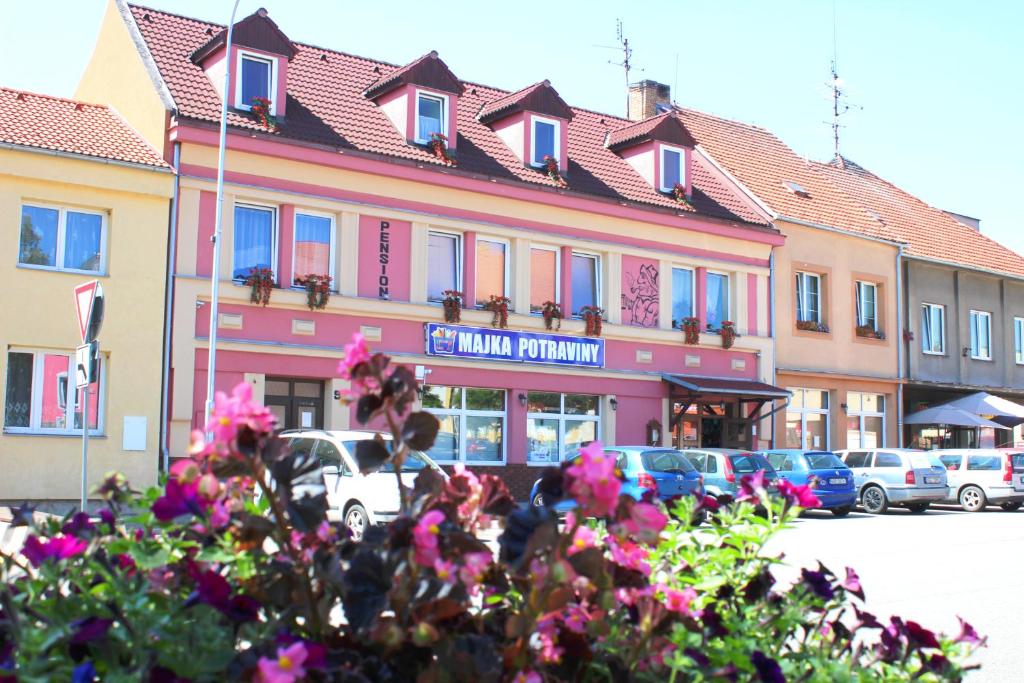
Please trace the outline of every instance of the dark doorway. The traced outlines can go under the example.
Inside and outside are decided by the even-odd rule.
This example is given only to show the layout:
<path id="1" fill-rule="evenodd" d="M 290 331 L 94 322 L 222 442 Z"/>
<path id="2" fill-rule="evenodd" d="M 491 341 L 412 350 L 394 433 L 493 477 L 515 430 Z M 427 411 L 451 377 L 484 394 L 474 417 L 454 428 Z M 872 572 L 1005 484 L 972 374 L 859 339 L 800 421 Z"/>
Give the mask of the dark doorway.
<path id="1" fill-rule="evenodd" d="M 278 429 L 322 429 L 324 422 L 324 382 L 316 380 L 268 377 L 266 380 L 264 402 L 277 419 Z"/>

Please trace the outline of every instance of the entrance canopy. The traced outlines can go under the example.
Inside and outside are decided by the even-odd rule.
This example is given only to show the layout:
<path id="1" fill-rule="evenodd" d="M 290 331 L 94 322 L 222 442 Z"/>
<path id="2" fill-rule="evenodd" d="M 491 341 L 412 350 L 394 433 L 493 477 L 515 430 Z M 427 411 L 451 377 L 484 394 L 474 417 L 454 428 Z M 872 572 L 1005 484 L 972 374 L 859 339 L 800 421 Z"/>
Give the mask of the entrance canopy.
<path id="1" fill-rule="evenodd" d="M 662 379 L 674 387 L 678 387 L 693 395 L 699 395 L 701 399 L 709 399 L 717 397 L 724 399 L 739 399 L 762 400 L 785 399 L 790 397 L 790 391 L 765 383 L 748 380 L 737 380 L 720 378 L 694 377 L 689 375 L 671 374 L 662 374 Z"/>
<path id="2" fill-rule="evenodd" d="M 706 447 L 753 448 L 757 422 L 766 416 L 759 414 L 764 405 L 778 399 L 788 399 L 791 394 L 786 390 L 758 381 L 703 377 L 666 373 L 661 376 L 668 385 L 671 408 L 670 428 L 674 431 L 676 447 Z"/>

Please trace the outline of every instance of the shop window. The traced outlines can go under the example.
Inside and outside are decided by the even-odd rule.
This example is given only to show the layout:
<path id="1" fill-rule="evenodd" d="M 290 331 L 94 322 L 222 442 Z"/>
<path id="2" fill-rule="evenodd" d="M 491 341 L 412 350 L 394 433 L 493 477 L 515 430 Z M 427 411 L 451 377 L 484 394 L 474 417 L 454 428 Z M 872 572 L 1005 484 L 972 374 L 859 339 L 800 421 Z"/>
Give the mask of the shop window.
<path id="1" fill-rule="evenodd" d="M 945 351 L 945 306 L 923 302 L 922 307 L 922 317 L 921 334 L 922 352 L 926 354 L 943 355 Z"/>
<path id="2" fill-rule="evenodd" d="M 878 448 L 885 447 L 885 400 L 884 395 L 853 392 L 848 392 L 847 397 L 847 448 Z"/>
<path id="3" fill-rule="evenodd" d="M 694 285 L 694 270 L 683 268 L 672 268 L 672 327 L 677 328 L 681 326 L 683 319 L 694 315 L 694 301 L 693 297 Z"/>
<path id="4" fill-rule="evenodd" d="M 74 352 L 10 351 L 8 355 L 4 431 L 48 434 L 66 434 L 81 433 L 82 425 L 83 391 L 75 388 Z M 103 426 L 104 403 L 101 391 L 105 367 L 101 359 L 99 366 L 99 378 L 88 388 L 90 433 L 100 433 Z"/>
<path id="5" fill-rule="evenodd" d="M 295 218 L 293 260 L 293 278 L 297 280 L 308 275 L 326 275 L 334 277 L 334 234 L 335 234 L 333 217 L 297 212 Z"/>
<path id="6" fill-rule="evenodd" d="M 970 351 L 972 359 L 987 360 L 991 360 L 992 356 L 991 343 L 991 313 L 972 310 L 970 312 Z"/>
<path id="7" fill-rule="evenodd" d="M 494 239 L 478 238 L 476 242 L 476 285 L 475 289 L 476 303 L 479 307 L 487 304 L 491 296 L 502 297 L 508 295 L 509 267 L 508 256 L 509 246 L 508 242 Z"/>
<path id="8" fill-rule="evenodd" d="M 798 322 L 822 323 L 821 298 L 821 275 L 798 271 L 796 275 L 796 306 Z"/>
<path id="9" fill-rule="evenodd" d="M 276 114 L 276 103 L 274 98 L 276 81 L 276 59 L 268 57 L 264 57 L 253 53 L 239 52 L 239 61 L 237 75 L 235 108 L 246 110 L 250 110 L 256 97 L 265 98 L 271 102 L 271 115 Z"/>
<path id="10" fill-rule="evenodd" d="M 443 96 L 417 91 L 416 100 L 416 118 L 415 141 L 421 144 L 426 144 L 430 142 L 432 134 L 437 133 L 447 135 L 447 98 Z"/>
<path id="11" fill-rule="evenodd" d="M 573 252 L 571 263 L 572 293 L 572 315 L 578 315 L 584 306 L 598 306 L 600 298 L 600 260 L 597 255 L 577 253 Z"/>
<path id="12" fill-rule="evenodd" d="M 721 324 L 729 319 L 729 275 L 710 272 L 706 276 L 706 304 L 707 328 L 716 330 L 721 328 Z"/>
<path id="13" fill-rule="evenodd" d="M 532 246 L 530 252 L 530 307 L 532 312 L 540 312 L 545 301 L 551 301 L 560 303 L 560 266 L 558 249 L 552 247 Z"/>
<path id="14" fill-rule="evenodd" d="M 21 215 L 19 261 L 21 265 L 73 272 L 100 273 L 105 271 L 106 237 L 104 216 L 100 213 L 56 207 L 23 205 Z"/>
<path id="15" fill-rule="evenodd" d="M 461 461 L 477 464 L 502 464 L 505 460 L 504 442 L 506 414 L 505 391 L 496 389 L 452 387 L 434 385 L 424 387 L 422 402 L 423 409 L 432 414 L 440 421 L 440 427 L 434 445 L 428 453 L 435 461 L 445 463 Z"/>
<path id="16" fill-rule="evenodd" d="M 266 268 L 275 271 L 277 242 L 276 221 L 276 210 L 272 208 L 238 204 L 234 210 L 233 243 L 233 261 L 232 272 L 234 280 L 245 280 L 253 269 Z"/>
<path id="17" fill-rule="evenodd" d="M 455 234 L 430 231 L 428 238 L 427 279 L 427 297 L 429 301 L 443 301 L 445 290 L 461 290 L 461 237 Z"/>
<path id="18" fill-rule="evenodd" d="M 600 438 L 600 397 L 595 395 L 575 394 L 564 394 L 552 392 L 527 392 L 527 413 L 528 464 L 542 464 L 559 462 L 575 456 L 580 448 Z"/>
<path id="19" fill-rule="evenodd" d="M 808 450 L 829 450 L 829 394 L 827 390 L 791 388 L 792 396 L 786 415 L 785 447 Z"/>
<path id="20" fill-rule="evenodd" d="M 877 294 L 878 288 L 876 284 L 859 281 L 856 284 L 856 305 L 857 327 L 869 328 L 874 331 L 878 331 L 878 305 Z"/>

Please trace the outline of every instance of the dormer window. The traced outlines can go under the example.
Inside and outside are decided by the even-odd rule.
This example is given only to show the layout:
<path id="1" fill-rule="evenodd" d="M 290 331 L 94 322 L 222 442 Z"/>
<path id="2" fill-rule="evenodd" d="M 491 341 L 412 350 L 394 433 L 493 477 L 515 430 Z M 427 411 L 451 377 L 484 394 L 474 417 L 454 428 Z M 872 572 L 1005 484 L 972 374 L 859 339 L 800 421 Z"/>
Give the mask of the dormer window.
<path id="1" fill-rule="evenodd" d="M 560 121 L 534 116 L 532 120 L 531 143 L 531 165 L 540 167 L 544 165 L 544 158 L 548 156 L 560 160 L 560 156 L 558 149 L 558 143 L 560 139 Z"/>
<path id="2" fill-rule="evenodd" d="M 672 192 L 677 184 L 687 188 L 686 169 L 686 154 L 684 149 L 665 146 L 661 146 L 661 180 L 660 191 L 665 192 Z"/>
<path id="3" fill-rule="evenodd" d="M 277 59 L 245 51 L 239 50 L 236 74 L 237 81 L 235 90 L 237 94 L 235 107 L 242 110 L 250 110 L 255 98 L 265 98 L 271 102 L 271 114 L 275 115 L 277 111 L 277 105 L 275 96 L 277 75 Z"/>
<path id="4" fill-rule="evenodd" d="M 448 97 L 417 90 L 416 95 L 416 115 L 415 122 L 416 128 L 414 138 L 417 143 L 426 144 L 430 142 L 432 134 L 437 133 L 447 136 Z"/>

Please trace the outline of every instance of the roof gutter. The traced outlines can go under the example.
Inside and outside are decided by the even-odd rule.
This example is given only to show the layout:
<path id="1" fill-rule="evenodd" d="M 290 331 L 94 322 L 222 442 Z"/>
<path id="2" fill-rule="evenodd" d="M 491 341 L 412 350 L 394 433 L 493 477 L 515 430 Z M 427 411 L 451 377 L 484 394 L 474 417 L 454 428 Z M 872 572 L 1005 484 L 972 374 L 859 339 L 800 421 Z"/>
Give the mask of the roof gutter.
<path id="1" fill-rule="evenodd" d="M 161 403 L 161 414 L 159 427 L 161 458 L 161 471 L 169 473 L 169 448 L 170 376 L 172 361 L 172 332 L 175 286 L 177 232 L 180 189 L 180 174 L 175 173 L 169 220 L 166 281 L 165 286 L 165 307 Z M 180 166 L 180 143 L 174 142 L 173 165 L 176 172 Z"/>
<path id="2" fill-rule="evenodd" d="M 903 386 L 905 354 L 909 349 L 905 349 L 909 342 L 904 338 L 906 326 L 910 320 L 905 320 L 903 306 L 904 296 L 903 285 L 904 281 L 903 272 L 903 263 L 904 247 L 901 243 L 897 248 L 896 263 L 896 302 L 897 326 L 898 376 L 901 380 L 897 385 L 897 403 L 896 407 L 897 429 L 897 446 L 902 448 L 904 439 L 903 434 L 904 429 Z"/>
<path id="3" fill-rule="evenodd" d="M 810 221 L 799 219 L 793 217 L 776 214 L 775 219 L 779 221 L 784 221 L 811 228 L 818 229 L 834 233 L 875 242 L 892 246 L 899 246 L 906 243 L 867 235 L 857 232 L 834 227 Z"/>
<path id="4" fill-rule="evenodd" d="M 120 160 L 69 152 L 3 142 L 0 142 L 0 149 L 5 149 L 46 155 L 118 166 L 161 173 L 172 173 L 172 168 L 165 166 L 158 166 L 136 162 L 131 162 Z"/>

